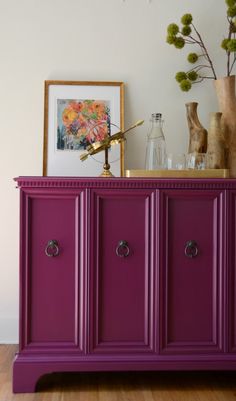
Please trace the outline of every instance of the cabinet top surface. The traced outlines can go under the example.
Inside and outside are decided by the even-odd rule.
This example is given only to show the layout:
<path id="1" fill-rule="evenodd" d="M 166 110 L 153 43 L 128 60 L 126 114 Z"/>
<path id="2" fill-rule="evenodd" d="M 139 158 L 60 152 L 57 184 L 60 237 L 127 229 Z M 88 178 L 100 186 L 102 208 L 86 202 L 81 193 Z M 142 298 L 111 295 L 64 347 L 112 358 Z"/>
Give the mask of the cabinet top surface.
<path id="1" fill-rule="evenodd" d="M 137 189 L 154 188 L 197 188 L 202 189 L 206 188 L 219 189 L 236 189 L 236 179 L 228 179 L 223 178 L 219 179 L 205 178 L 204 179 L 198 178 L 155 178 L 131 178 L 119 177 L 111 178 L 89 177 L 52 177 L 30 176 L 22 176 L 14 178 L 19 188 L 69 188 L 73 189 L 80 188 L 108 188 L 112 189 L 125 188 Z"/>

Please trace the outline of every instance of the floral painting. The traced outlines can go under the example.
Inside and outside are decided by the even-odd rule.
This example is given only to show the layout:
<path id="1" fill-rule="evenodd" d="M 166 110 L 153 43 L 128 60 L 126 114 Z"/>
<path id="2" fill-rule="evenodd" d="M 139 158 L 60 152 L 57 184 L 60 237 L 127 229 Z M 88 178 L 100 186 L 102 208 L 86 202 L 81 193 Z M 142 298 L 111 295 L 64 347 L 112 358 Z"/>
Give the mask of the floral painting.
<path id="1" fill-rule="evenodd" d="M 69 150 L 73 151 L 78 150 L 84 150 L 90 144 L 95 142 L 104 140 L 110 132 L 110 112 L 109 101 L 101 100 L 92 100 L 88 99 L 84 100 L 64 99 L 57 99 L 57 150 Z"/>

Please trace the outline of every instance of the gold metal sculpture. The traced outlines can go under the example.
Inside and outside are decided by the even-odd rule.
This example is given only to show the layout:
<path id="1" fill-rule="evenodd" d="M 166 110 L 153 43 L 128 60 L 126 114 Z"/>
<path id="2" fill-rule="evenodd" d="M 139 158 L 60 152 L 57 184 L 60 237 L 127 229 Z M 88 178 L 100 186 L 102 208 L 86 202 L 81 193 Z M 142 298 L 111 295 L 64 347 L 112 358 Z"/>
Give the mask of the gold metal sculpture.
<path id="1" fill-rule="evenodd" d="M 82 154 L 80 157 L 81 161 L 85 161 L 88 157 L 88 156 L 92 156 L 104 150 L 105 152 L 105 162 L 103 166 L 103 171 L 101 175 L 101 177 L 111 177 L 113 176 L 110 170 L 110 166 L 108 158 L 109 152 L 109 148 L 113 145 L 119 144 L 123 141 L 125 140 L 125 134 L 127 133 L 138 126 L 142 125 L 144 121 L 145 120 L 140 120 L 126 130 L 124 131 L 120 131 L 110 136 L 108 136 L 102 141 L 98 141 L 93 143 L 88 146 L 87 146 L 86 150 L 87 152 Z"/>

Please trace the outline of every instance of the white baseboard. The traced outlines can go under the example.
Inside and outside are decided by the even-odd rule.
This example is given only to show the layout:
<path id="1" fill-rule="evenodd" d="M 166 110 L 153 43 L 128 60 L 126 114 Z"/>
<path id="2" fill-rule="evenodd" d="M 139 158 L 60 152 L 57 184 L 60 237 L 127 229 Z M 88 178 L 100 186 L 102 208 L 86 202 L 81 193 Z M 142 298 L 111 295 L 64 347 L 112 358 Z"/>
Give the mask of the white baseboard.
<path id="1" fill-rule="evenodd" d="M 18 324 L 18 317 L 8 317 L 6 318 L 0 317 L 0 344 L 17 344 L 18 342 L 18 335 L 19 331 Z"/>

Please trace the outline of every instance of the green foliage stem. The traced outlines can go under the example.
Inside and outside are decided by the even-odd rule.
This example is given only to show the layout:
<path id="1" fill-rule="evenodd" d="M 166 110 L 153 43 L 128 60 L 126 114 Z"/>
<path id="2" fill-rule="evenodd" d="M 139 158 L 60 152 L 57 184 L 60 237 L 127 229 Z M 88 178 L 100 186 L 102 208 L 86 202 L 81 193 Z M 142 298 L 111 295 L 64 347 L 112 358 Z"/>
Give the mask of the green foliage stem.
<path id="1" fill-rule="evenodd" d="M 189 13 L 187 13 L 182 16 L 181 21 L 182 27 L 172 22 L 167 28 L 168 35 L 167 38 L 167 43 L 174 46 L 179 49 L 181 49 L 186 45 L 197 45 L 200 49 L 200 53 L 193 52 L 188 54 L 187 59 L 189 63 L 196 64 L 196 66 L 186 73 L 182 71 L 178 72 L 175 77 L 176 80 L 180 85 L 181 90 L 186 91 L 190 90 L 192 86 L 191 82 L 196 83 L 200 82 L 205 79 L 218 79 L 210 56 L 204 42 L 199 32 L 193 23 L 193 16 Z M 225 0 L 227 9 L 226 12 L 226 17 L 228 25 L 228 36 L 222 40 L 220 44 L 222 49 L 226 52 L 227 58 L 227 76 L 231 74 L 233 68 L 236 63 L 236 0 Z M 208 69 L 208 71 L 212 73 L 205 75 L 199 75 L 200 70 L 204 71 L 204 69 Z M 199 60 L 199 56 L 206 60 L 202 64 L 197 63 Z"/>

